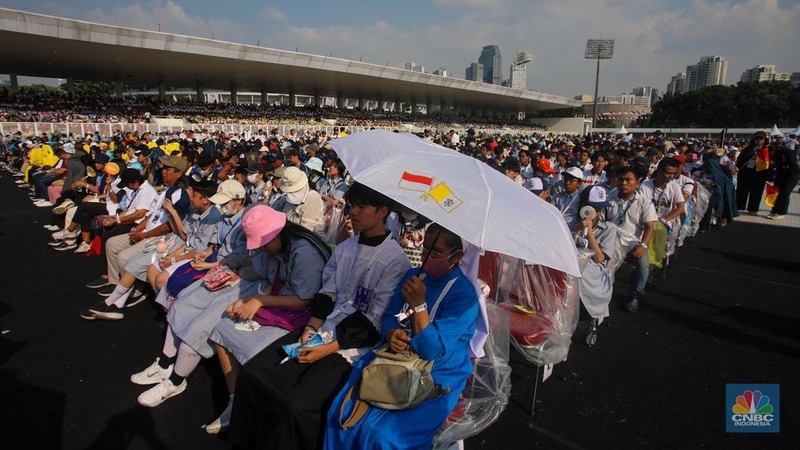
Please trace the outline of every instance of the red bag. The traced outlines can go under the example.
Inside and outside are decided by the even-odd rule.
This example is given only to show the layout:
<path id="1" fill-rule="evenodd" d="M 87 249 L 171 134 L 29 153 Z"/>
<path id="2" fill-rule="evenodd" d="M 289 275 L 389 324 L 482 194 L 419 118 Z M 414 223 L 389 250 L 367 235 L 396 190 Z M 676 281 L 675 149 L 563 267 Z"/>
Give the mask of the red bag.
<path id="1" fill-rule="evenodd" d="M 203 281 L 206 287 L 211 291 L 216 291 L 228 286 L 236 284 L 241 278 L 232 270 L 224 266 L 216 266 L 208 271 L 203 278 Z"/>

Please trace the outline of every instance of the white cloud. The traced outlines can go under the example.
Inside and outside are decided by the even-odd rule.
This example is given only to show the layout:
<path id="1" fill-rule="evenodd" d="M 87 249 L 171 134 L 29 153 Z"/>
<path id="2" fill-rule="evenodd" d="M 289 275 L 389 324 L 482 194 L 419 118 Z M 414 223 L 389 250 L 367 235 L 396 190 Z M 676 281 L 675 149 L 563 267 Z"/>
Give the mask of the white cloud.
<path id="1" fill-rule="evenodd" d="M 484 45 L 499 44 L 503 57 L 503 74 L 508 77 L 510 59 L 517 50 L 532 50 L 535 59 L 528 67 L 529 86 L 536 90 L 567 96 L 593 92 L 595 64 L 582 59 L 586 38 L 603 37 L 616 39 L 615 57 L 601 66 L 601 95 L 619 94 L 642 84 L 663 89 L 671 76 L 704 56 L 718 54 L 729 59 L 728 82 L 735 83 L 744 69 L 760 64 L 777 64 L 780 71 L 800 71 L 800 55 L 794 50 L 800 39 L 800 3 L 795 1 L 763 0 L 558 0 L 432 0 L 432 8 L 419 12 L 426 16 L 417 21 L 394 17 L 389 9 L 385 16 L 364 16 L 360 22 L 340 20 L 341 15 L 326 14 L 326 26 L 301 25 L 295 20 L 294 5 L 267 6 L 253 17 L 227 18 L 188 12 L 174 0 L 146 0 L 147 4 L 133 3 L 125 6 L 92 10 L 85 18 L 95 21 L 155 30 L 160 23 L 163 31 L 207 37 L 214 31 L 216 38 L 244 43 L 259 41 L 265 46 L 339 57 L 401 67 L 404 61 L 414 61 L 431 70 L 443 65 L 456 77 L 463 77 L 465 67 L 477 59 Z M 272 21 L 267 28 L 255 25 L 265 20 Z M 357 12 L 351 10 L 348 20 Z"/>
<path id="2" fill-rule="evenodd" d="M 125 6 L 114 7 L 108 10 L 97 8 L 88 12 L 84 18 L 89 21 L 149 30 L 160 30 L 165 32 L 202 37 L 209 37 L 214 34 L 215 39 L 241 42 L 245 43 L 246 35 L 228 18 L 206 18 L 200 15 L 189 15 L 182 6 L 172 1 L 150 0 L 146 5 L 135 3 Z"/>
<path id="3" fill-rule="evenodd" d="M 268 6 L 264 8 L 264 17 L 269 20 L 274 21 L 282 21 L 286 20 L 288 16 L 284 12 L 274 7 L 270 7 Z"/>

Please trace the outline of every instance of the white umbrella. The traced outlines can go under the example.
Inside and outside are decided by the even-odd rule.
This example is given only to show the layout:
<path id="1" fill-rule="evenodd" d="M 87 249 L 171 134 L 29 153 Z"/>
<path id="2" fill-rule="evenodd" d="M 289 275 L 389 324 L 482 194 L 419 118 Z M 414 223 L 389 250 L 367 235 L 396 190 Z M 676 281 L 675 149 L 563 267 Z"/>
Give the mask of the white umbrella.
<path id="1" fill-rule="evenodd" d="M 559 270 L 580 277 L 576 250 L 567 226 L 558 210 L 497 171 L 478 160 L 421 139 L 414 135 L 395 133 L 383 130 L 373 130 L 357 133 L 331 141 L 332 145 L 355 180 L 376 190 L 438 223 L 480 248 L 512 256 Z"/>
<path id="2" fill-rule="evenodd" d="M 613 134 L 618 135 L 628 135 L 628 131 L 626 129 L 624 125 L 623 126 Z"/>
<path id="3" fill-rule="evenodd" d="M 774 137 L 775 136 L 783 136 L 783 132 L 778 128 L 776 124 L 775 125 L 774 124 L 770 133 L 770 136 Z"/>

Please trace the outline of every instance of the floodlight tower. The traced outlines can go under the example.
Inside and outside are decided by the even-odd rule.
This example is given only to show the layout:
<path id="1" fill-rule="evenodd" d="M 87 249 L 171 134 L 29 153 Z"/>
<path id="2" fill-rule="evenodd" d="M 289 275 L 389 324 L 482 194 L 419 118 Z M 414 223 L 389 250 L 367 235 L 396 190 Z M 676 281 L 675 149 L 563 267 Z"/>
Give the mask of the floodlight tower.
<path id="1" fill-rule="evenodd" d="M 614 48 L 614 39 L 588 39 L 587 42 L 585 52 L 585 59 L 597 59 L 596 79 L 594 97 L 594 101 L 592 121 L 592 127 L 596 127 L 597 106 L 598 96 L 600 60 L 613 58 Z"/>

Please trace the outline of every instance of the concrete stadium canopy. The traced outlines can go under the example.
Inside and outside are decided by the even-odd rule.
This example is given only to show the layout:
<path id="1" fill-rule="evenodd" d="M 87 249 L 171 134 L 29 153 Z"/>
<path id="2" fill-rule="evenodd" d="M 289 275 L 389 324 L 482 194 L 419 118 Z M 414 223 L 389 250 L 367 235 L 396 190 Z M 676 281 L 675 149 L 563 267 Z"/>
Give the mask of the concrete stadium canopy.
<path id="1" fill-rule="evenodd" d="M 0 8 L 0 73 L 83 80 L 118 81 L 128 84 L 162 85 L 187 88 L 218 89 L 320 96 L 449 106 L 488 112 L 526 112 L 582 106 L 578 101 L 554 95 L 404 70 L 396 68 L 321 56 L 167 33 L 112 26 Z"/>

